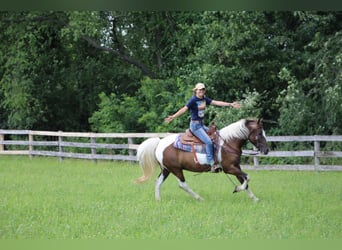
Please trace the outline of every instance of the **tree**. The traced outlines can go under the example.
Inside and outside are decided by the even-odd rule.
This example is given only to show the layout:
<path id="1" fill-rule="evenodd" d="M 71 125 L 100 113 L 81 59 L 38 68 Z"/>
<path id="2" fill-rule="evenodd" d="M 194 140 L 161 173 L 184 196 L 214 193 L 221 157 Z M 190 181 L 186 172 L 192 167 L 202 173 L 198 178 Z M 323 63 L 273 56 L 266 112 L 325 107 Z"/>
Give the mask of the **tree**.
<path id="1" fill-rule="evenodd" d="M 165 117 L 182 107 L 191 95 L 193 86 L 198 82 L 204 82 L 208 88 L 208 95 L 214 99 L 230 101 L 239 100 L 247 104 L 248 109 L 237 112 L 227 109 L 208 109 L 210 119 L 223 123 L 246 116 L 260 116 L 267 120 L 279 121 L 278 126 L 273 128 L 273 133 L 334 133 L 340 133 L 341 112 L 341 12 L 239 11 L 204 11 L 200 12 L 152 11 L 49 11 L 35 12 L 0 12 L 0 123 L 2 128 L 18 128 L 55 130 L 86 131 L 92 128 L 97 131 L 183 131 L 188 122 L 188 116 L 183 116 L 171 125 L 163 122 Z M 324 111 L 317 116 L 316 107 Z"/>
<path id="2" fill-rule="evenodd" d="M 25 17 L 34 18 L 34 14 L 20 13 L 1 13 L 1 17 L 4 21 L 1 24 L 2 41 L 1 50 L 3 58 L 1 62 L 2 70 L 0 83 L 1 87 L 0 92 L 2 97 L 0 106 L 6 110 L 7 116 L 6 118 L 7 122 L 2 124 L 4 127 L 17 128 L 30 128 L 40 120 L 44 119 L 44 108 L 38 96 L 35 95 L 35 81 L 39 76 L 38 72 L 40 69 L 36 62 L 40 60 L 37 56 L 37 50 L 40 48 L 36 46 L 41 38 L 43 27 L 39 29 L 35 29 L 34 25 L 27 24 L 25 25 L 20 21 Z"/>
<path id="3" fill-rule="evenodd" d="M 298 59 L 298 63 L 282 69 L 279 76 L 290 84 L 279 96 L 278 101 L 281 107 L 281 114 L 279 120 L 279 124 L 283 133 L 288 134 L 339 134 L 342 132 L 341 128 L 342 102 L 342 74 L 341 70 L 342 62 L 342 52 L 341 13 L 299 13 L 304 26 L 300 27 L 301 33 L 311 33 L 311 39 L 308 39 L 303 46 L 304 52 L 302 57 Z M 296 74 L 299 68 L 303 72 Z"/>

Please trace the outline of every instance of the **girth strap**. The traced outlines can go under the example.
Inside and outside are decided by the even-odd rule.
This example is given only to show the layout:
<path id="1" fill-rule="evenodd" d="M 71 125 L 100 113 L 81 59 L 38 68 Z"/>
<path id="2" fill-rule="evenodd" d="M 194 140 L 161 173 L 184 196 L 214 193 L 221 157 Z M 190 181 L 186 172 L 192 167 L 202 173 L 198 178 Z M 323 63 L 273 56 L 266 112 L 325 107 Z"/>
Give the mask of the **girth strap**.
<path id="1" fill-rule="evenodd" d="M 192 151 L 194 155 L 194 160 L 197 165 L 199 163 L 195 149 L 194 144 L 193 142 L 191 145 Z"/>

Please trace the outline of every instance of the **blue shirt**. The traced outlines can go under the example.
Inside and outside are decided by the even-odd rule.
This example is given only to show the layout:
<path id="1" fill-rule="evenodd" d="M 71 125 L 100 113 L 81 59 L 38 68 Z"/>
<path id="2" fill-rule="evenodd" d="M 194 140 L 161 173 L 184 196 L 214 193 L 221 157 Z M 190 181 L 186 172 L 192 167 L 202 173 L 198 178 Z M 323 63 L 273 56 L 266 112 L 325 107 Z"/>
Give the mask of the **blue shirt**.
<path id="1" fill-rule="evenodd" d="M 210 105 L 212 101 L 213 100 L 205 96 L 203 98 L 199 98 L 195 96 L 192 96 L 189 100 L 186 105 L 190 111 L 191 119 L 192 120 L 197 120 L 202 121 L 204 117 L 205 109 L 205 105 L 204 108 L 201 108 L 201 107 L 204 103 L 204 101 L 206 105 Z"/>

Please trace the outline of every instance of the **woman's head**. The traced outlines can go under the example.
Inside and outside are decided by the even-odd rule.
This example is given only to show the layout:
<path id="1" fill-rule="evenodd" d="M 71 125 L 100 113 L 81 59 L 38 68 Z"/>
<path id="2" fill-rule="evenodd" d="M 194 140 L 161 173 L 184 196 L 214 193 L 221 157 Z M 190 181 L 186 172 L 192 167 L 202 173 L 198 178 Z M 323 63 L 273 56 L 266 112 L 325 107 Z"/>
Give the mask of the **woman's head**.
<path id="1" fill-rule="evenodd" d="M 202 83 L 197 83 L 194 88 L 193 90 L 194 94 L 194 95 L 199 96 L 197 95 L 201 96 L 204 96 L 206 88 L 204 84 Z"/>

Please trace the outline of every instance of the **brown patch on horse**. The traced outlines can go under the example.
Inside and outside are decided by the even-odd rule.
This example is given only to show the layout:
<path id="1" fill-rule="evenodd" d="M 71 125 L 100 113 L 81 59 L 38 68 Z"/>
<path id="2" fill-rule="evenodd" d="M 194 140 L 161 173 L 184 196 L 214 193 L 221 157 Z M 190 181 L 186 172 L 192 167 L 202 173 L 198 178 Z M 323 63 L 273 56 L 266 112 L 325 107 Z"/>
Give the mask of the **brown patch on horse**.
<path id="1" fill-rule="evenodd" d="M 176 176 L 182 181 L 186 180 L 184 179 L 183 170 L 186 170 L 194 172 L 206 172 L 210 170 L 210 166 L 208 165 L 204 165 L 196 164 L 194 160 L 193 155 L 191 152 L 187 152 L 174 148 L 173 145 L 169 145 L 171 146 L 166 147 L 163 153 L 163 165 L 172 173 Z"/>
<path id="2" fill-rule="evenodd" d="M 225 144 L 223 145 L 222 146 L 222 150 L 223 150 L 227 153 L 229 153 L 237 155 L 241 155 L 242 153 L 242 151 L 240 147 L 237 147 L 229 144 Z"/>

